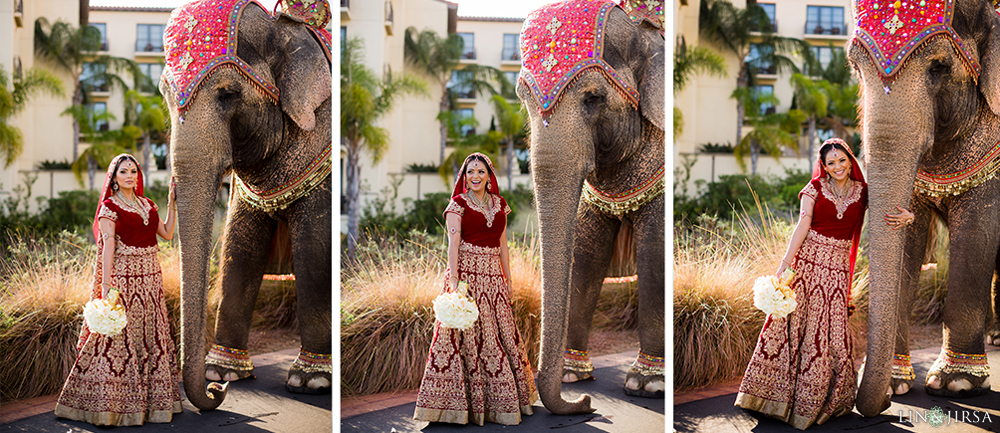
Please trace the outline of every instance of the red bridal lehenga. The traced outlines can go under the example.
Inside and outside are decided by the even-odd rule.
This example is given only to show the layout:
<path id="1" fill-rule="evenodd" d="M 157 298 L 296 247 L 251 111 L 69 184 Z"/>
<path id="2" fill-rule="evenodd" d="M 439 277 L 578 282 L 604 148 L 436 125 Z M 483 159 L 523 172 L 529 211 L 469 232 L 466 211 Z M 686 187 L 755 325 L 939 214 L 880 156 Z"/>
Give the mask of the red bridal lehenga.
<path id="1" fill-rule="evenodd" d="M 116 221 L 116 239 L 111 286 L 120 289 L 119 303 L 126 309 L 127 323 L 122 333 L 111 337 L 92 332 L 84 322 L 78 345 L 79 355 L 64 385 L 55 410 L 57 416 L 99 425 L 124 426 L 170 422 L 173 414 L 182 412 L 181 399 L 178 385 L 180 378 L 165 299 L 156 236 L 159 219 L 154 203 L 143 197 L 135 198 L 143 208 L 141 212 L 127 205 L 116 196 L 102 201 L 99 217 Z M 91 299 L 99 299 L 102 268 L 99 257 Z"/>
<path id="2" fill-rule="evenodd" d="M 462 331 L 446 328 L 437 323 L 417 399 L 414 420 L 484 425 L 484 421 L 508 425 L 518 425 L 522 415 L 532 415 L 531 404 L 539 400 L 524 345 L 516 328 L 509 291 L 502 274 L 500 258 L 500 243 L 510 209 L 501 197 L 492 194 L 492 204 L 489 209 L 479 209 L 466 202 L 465 194 L 454 196 L 446 211 L 462 216 L 458 264 L 459 280 L 469 282 L 468 292 L 478 305 L 479 317 L 472 328 Z M 450 290 L 450 274 L 445 273 L 445 291 Z"/>
<path id="3" fill-rule="evenodd" d="M 801 429 L 850 412 L 854 406 L 857 375 L 852 356 L 852 344 L 848 324 L 848 306 L 853 268 L 852 257 L 861 228 L 867 203 L 867 184 L 855 181 L 850 191 L 841 199 L 833 194 L 825 178 L 813 179 L 801 192 L 815 199 L 813 218 L 808 234 L 791 265 L 797 272 L 792 287 L 796 295 L 797 309 L 785 318 L 768 316 L 741 384 L 735 405 L 772 416 Z"/>

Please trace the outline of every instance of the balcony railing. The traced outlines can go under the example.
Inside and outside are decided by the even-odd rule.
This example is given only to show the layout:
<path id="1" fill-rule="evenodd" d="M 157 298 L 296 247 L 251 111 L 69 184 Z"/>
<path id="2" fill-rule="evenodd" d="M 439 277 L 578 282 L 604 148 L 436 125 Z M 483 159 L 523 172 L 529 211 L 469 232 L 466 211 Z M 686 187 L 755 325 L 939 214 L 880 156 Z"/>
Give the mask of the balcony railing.
<path id="1" fill-rule="evenodd" d="M 474 47 L 473 49 L 469 50 L 470 49 L 466 49 L 466 51 L 462 53 L 460 59 L 465 60 L 475 60 L 476 58 L 476 51 Z"/>
<path id="2" fill-rule="evenodd" d="M 750 65 L 749 67 L 753 70 L 756 75 L 776 75 L 777 73 L 775 65 L 771 64 L 771 65 L 760 66 L 756 66 Z"/>
<path id="3" fill-rule="evenodd" d="M 140 45 L 137 41 L 136 48 L 136 52 L 163 52 L 163 48 L 162 45 L 155 45 L 150 42 L 144 45 Z"/>
<path id="4" fill-rule="evenodd" d="M 461 99 L 475 99 L 476 97 L 475 91 L 471 89 L 466 90 L 464 89 L 454 89 L 454 88 L 450 90 L 455 94 L 456 98 Z"/>
<path id="5" fill-rule="evenodd" d="M 835 36 L 842 35 L 846 35 L 846 25 L 832 25 L 828 24 L 824 25 L 812 23 L 807 23 L 805 27 L 805 34 L 810 35 L 831 35 Z"/>
<path id="6" fill-rule="evenodd" d="M 108 46 L 108 42 L 105 40 L 101 42 L 99 50 L 104 52 L 108 51 L 109 47 Z"/>
<path id="7" fill-rule="evenodd" d="M 750 30 L 754 32 L 763 32 L 778 33 L 778 25 L 776 20 L 762 26 L 755 24 L 750 24 Z"/>
<path id="8" fill-rule="evenodd" d="M 503 49 L 501 61 L 521 61 L 520 50 L 515 48 L 516 49 Z"/>

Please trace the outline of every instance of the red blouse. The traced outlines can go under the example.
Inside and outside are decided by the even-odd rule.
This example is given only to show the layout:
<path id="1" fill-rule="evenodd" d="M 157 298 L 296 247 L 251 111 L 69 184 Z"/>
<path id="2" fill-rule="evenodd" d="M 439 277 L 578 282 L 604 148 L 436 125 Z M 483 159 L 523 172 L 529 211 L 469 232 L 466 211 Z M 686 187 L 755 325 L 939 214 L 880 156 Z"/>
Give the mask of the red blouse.
<path id="1" fill-rule="evenodd" d="M 504 199 L 498 195 L 488 194 L 491 203 L 488 209 L 481 209 L 472 205 L 466 200 L 466 193 L 452 197 L 451 201 L 444 211 L 445 215 L 450 212 L 459 215 L 461 219 L 461 237 L 462 241 L 478 246 L 487 247 L 500 247 L 501 236 L 506 226 L 506 217 L 511 211 Z"/>
<path id="2" fill-rule="evenodd" d="M 815 200 L 812 219 L 810 228 L 822 235 L 838 239 L 848 240 L 853 239 L 856 232 L 860 230 L 863 224 L 868 198 L 868 189 L 866 183 L 854 181 L 851 189 L 842 200 L 835 196 L 824 177 L 823 179 L 814 179 L 804 187 L 798 196 L 807 195 Z"/>
<path id="3" fill-rule="evenodd" d="M 115 231 L 116 237 L 122 244 L 133 247 L 146 248 L 157 245 L 157 231 L 159 224 L 158 209 L 153 201 L 145 197 L 137 197 L 138 204 L 142 207 L 141 211 L 127 205 L 116 196 L 112 196 L 102 202 L 99 218 L 107 218 L 115 222 Z"/>

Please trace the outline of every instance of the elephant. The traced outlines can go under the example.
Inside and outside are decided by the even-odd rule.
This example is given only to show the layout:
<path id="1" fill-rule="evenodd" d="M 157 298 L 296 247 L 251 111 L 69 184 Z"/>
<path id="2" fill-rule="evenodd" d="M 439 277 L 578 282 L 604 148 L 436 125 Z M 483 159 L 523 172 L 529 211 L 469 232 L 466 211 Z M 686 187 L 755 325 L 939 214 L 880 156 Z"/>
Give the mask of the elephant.
<path id="1" fill-rule="evenodd" d="M 931 234 L 939 219 L 947 225 L 950 244 L 949 271 L 943 323 L 943 346 L 940 356 L 925 376 L 927 394 L 960 397 L 986 394 L 990 389 L 984 339 L 991 316 L 991 291 L 1000 245 L 1000 181 L 997 177 L 1000 129 L 1000 18 L 988 0 L 955 0 L 953 9 L 942 0 L 933 0 L 926 7 L 926 19 L 906 16 L 901 21 L 891 2 L 881 1 L 883 15 L 879 17 L 873 2 L 860 1 L 854 12 L 858 27 L 848 46 L 847 57 L 861 84 L 859 104 L 869 183 L 869 219 L 895 212 L 897 206 L 910 209 L 916 216 L 914 223 L 900 231 L 869 220 L 870 302 L 867 356 L 855 406 L 863 416 L 875 416 L 890 406 L 889 395 L 908 392 L 915 378 L 909 359 L 908 326 L 914 292 Z M 899 51 L 885 52 L 895 32 L 921 36 Z M 899 25 L 891 34 L 886 28 Z"/>
<path id="2" fill-rule="evenodd" d="M 278 224 L 286 225 L 291 248 L 296 289 L 296 314 L 301 340 L 300 354 L 288 371 L 286 390 L 302 393 L 329 393 L 331 389 L 332 214 L 331 209 L 331 61 L 329 33 L 292 9 L 273 16 L 256 3 L 245 0 L 191 2 L 173 11 L 165 33 L 166 66 L 159 86 L 169 109 L 172 174 L 176 183 L 181 277 L 181 354 L 184 385 L 188 399 L 201 410 L 215 409 L 224 400 L 229 381 L 252 377 L 253 365 L 248 353 L 250 320 Z M 215 331 L 215 344 L 206 356 L 207 277 L 212 245 L 212 226 L 217 196 L 227 173 L 233 175 L 220 262 L 221 294 Z M 223 387 L 214 382 L 206 388 L 205 380 L 227 381 Z"/>
<path id="3" fill-rule="evenodd" d="M 529 115 L 530 156 L 540 233 L 542 298 L 542 333 L 538 388 L 543 405 L 554 414 L 592 413 L 589 394 L 569 403 L 561 397 L 561 383 L 591 378 L 593 367 L 587 353 L 592 318 L 619 231 L 628 225 L 632 227 L 637 259 L 640 354 L 627 375 L 624 390 L 627 395 L 662 398 L 664 391 L 664 207 L 663 184 L 664 156 L 664 34 L 649 20 L 635 20 L 623 9 L 605 0 L 572 0 L 544 7 L 528 15 L 521 33 L 522 71 L 516 90 Z M 598 23 L 593 45 L 586 40 L 594 26 L 587 23 Z M 560 66 L 559 62 L 582 55 L 582 61 Z"/>

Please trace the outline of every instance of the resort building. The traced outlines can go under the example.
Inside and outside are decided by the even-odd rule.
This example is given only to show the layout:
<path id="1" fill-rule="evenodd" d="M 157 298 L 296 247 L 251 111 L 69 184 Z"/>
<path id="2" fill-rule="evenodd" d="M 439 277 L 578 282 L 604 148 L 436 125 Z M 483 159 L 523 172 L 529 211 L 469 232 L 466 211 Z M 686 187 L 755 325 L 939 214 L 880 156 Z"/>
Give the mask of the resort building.
<path id="1" fill-rule="evenodd" d="M 405 30 L 411 26 L 418 31 L 433 30 L 441 37 L 458 33 L 465 41 L 465 51 L 460 62 L 464 65 L 478 64 L 498 68 L 515 84 L 520 65 L 518 38 L 524 17 L 506 18 L 461 17 L 458 4 L 442 0 L 387 0 L 378 1 L 340 0 L 340 39 L 361 38 L 364 45 L 364 62 L 372 70 L 384 77 L 401 71 L 427 79 L 430 97 L 407 95 L 398 101 L 393 111 L 382 119 L 380 124 L 389 131 L 389 147 L 382 160 L 374 165 L 369 154 L 361 153 L 361 183 L 360 208 L 365 209 L 372 200 L 380 197 L 397 183 L 395 204 L 397 213 L 405 211 L 404 199 L 419 199 L 428 193 L 450 191 L 451 185 L 447 185 L 438 173 L 414 173 L 407 170 L 411 164 L 439 166 L 441 132 L 437 120 L 441 90 L 437 82 L 417 72 L 406 63 L 404 55 Z M 479 126 L 464 128 L 463 134 L 483 133 L 489 130 L 494 111 L 488 95 L 475 94 L 466 89 L 455 89 L 455 79 L 447 85 L 459 94 L 457 114 L 463 117 L 475 117 Z M 341 232 L 347 232 L 346 180 L 341 169 Z M 530 176 L 515 166 L 514 185 L 530 183 Z M 346 147 L 341 146 L 341 165 L 346 164 Z M 506 179 L 500 179 L 501 188 L 507 189 Z M 493 161 L 504 170 L 505 161 Z M 451 153 L 454 149 L 450 144 L 445 152 Z"/>
<path id="2" fill-rule="evenodd" d="M 676 137 L 672 150 L 675 170 L 682 168 L 685 161 L 694 161 L 689 182 L 689 195 L 694 193 L 695 180 L 718 181 L 719 175 L 742 174 L 733 153 L 709 153 L 703 151 L 705 144 L 736 144 L 737 104 L 730 96 L 736 87 L 736 76 L 743 61 L 702 37 L 699 31 L 699 11 L 702 0 L 679 0 L 674 2 L 674 20 L 673 25 L 675 50 L 696 46 L 707 47 L 722 54 L 726 61 L 727 76 L 723 78 L 706 75 L 695 76 L 681 92 L 674 94 L 673 105 L 681 110 L 684 123 L 683 133 Z M 853 31 L 851 4 L 850 0 L 766 0 L 756 3 L 764 8 L 778 34 L 803 40 L 812 45 L 815 54 L 824 66 L 829 62 L 833 52 L 843 50 Z M 757 173 L 784 176 L 786 168 L 809 170 L 808 145 L 803 133 L 799 140 L 799 149 L 786 149 L 778 162 L 770 155 L 759 155 Z M 758 85 L 762 92 L 774 94 L 781 103 L 764 109 L 787 113 L 793 101 L 793 88 L 790 82 L 791 73 L 776 74 L 773 68 L 764 67 L 757 71 Z M 731 0 L 734 6 L 744 8 L 749 3 L 745 0 Z M 742 132 L 744 136 L 751 131 L 752 126 L 744 122 Z M 750 174 L 750 159 L 746 157 L 747 169 L 745 173 Z M 830 135 L 819 134 L 819 142 Z"/>

